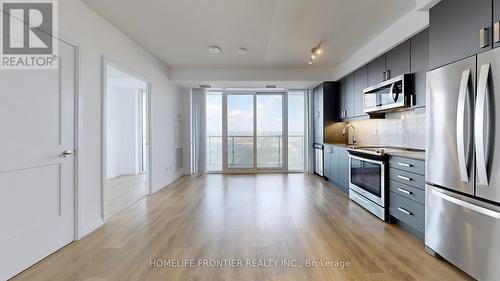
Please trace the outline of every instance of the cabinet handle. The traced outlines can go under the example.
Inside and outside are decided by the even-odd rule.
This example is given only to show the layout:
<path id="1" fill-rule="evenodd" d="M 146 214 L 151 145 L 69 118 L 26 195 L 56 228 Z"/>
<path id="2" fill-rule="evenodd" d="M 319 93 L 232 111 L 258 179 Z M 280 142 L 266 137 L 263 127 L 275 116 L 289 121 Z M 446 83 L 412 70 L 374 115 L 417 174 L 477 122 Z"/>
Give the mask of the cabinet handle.
<path id="1" fill-rule="evenodd" d="M 480 29 L 480 48 L 484 48 L 489 46 L 489 42 L 488 37 L 489 28 L 488 27 Z"/>
<path id="2" fill-rule="evenodd" d="M 409 191 L 401 188 L 398 188 L 398 191 L 402 192 L 406 194 L 410 195 L 413 193 Z"/>
<path id="3" fill-rule="evenodd" d="M 405 163 L 401 162 L 398 162 L 398 165 L 406 167 L 412 167 L 412 165 L 410 164 Z"/>
<path id="4" fill-rule="evenodd" d="M 493 28 L 493 33 L 494 31 L 493 38 L 493 42 L 496 43 L 500 42 L 500 21 L 498 21 L 494 23 Z"/>
<path id="5" fill-rule="evenodd" d="M 407 215 L 412 215 L 412 213 L 404 209 L 405 208 L 398 207 L 398 210 L 403 213 Z"/>
<path id="6" fill-rule="evenodd" d="M 399 175 L 398 174 L 398 178 L 401 179 L 408 181 L 409 181 L 413 180 L 411 178 Z"/>

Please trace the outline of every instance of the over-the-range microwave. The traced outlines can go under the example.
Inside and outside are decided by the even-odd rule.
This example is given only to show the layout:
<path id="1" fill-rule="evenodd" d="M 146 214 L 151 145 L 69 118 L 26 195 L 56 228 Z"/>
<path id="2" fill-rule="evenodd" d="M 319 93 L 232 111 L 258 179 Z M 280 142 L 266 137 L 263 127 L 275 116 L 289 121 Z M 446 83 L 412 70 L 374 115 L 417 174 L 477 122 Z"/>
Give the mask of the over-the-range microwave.
<path id="1" fill-rule="evenodd" d="M 402 109 L 411 106 L 413 94 L 411 94 L 412 76 L 411 74 L 404 74 L 382 82 L 374 86 L 366 88 L 363 92 L 364 100 L 364 112 L 369 114 L 372 113 L 379 113 L 392 111 Z"/>

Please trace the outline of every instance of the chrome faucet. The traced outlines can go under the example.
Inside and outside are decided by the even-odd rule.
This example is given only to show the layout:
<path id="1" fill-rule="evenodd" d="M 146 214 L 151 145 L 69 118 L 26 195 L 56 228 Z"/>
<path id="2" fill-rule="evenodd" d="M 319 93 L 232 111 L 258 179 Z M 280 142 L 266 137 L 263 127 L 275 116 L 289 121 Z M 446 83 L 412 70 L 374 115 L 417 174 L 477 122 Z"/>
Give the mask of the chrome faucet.
<path id="1" fill-rule="evenodd" d="M 356 134 L 356 129 L 354 125 L 350 124 L 349 124 L 342 130 L 342 134 L 345 135 L 346 135 L 348 129 L 350 126 L 353 130 L 353 133 L 352 144 L 356 144 L 357 143 Z"/>

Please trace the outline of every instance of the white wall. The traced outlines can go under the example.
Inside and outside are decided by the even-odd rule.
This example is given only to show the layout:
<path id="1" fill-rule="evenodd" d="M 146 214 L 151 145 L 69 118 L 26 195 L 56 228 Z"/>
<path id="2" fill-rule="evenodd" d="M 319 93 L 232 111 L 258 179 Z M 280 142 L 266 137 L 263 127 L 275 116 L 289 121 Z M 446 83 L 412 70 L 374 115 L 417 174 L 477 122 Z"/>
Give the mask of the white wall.
<path id="1" fill-rule="evenodd" d="M 106 95 L 106 171 L 107 180 L 121 175 L 136 174 L 138 165 L 138 153 L 139 145 L 137 134 L 140 134 L 138 120 L 139 115 L 138 108 L 139 100 L 136 88 L 119 87 L 108 84 Z"/>
<path id="2" fill-rule="evenodd" d="M 184 170 L 176 171 L 168 168 L 174 166 L 173 135 L 173 120 L 178 113 L 186 116 L 187 108 L 183 108 L 186 91 L 181 89 L 168 80 L 166 67 L 146 51 L 140 47 L 89 8 L 79 0 L 65 0 L 59 2 L 59 9 L 60 37 L 73 42 L 80 46 L 80 91 L 81 96 L 80 105 L 80 122 L 81 131 L 79 136 L 80 182 L 80 233 L 85 235 L 99 226 L 102 222 L 101 170 L 102 90 L 102 67 L 101 56 L 104 55 L 107 59 L 152 83 L 151 109 L 152 137 L 151 141 L 152 151 L 152 183 L 154 190 L 159 190 L 185 172 Z"/>

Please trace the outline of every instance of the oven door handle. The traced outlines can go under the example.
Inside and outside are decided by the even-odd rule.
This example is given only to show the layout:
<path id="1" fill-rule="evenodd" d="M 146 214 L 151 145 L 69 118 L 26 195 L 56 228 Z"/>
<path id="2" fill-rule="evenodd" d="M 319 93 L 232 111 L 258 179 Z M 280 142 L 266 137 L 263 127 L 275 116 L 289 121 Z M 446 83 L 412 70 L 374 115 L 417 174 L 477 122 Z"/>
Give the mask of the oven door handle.
<path id="1" fill-rule="evenodd" d="M 362 161 L 368 162 L 376 164 L 382 165 L 386 164 L 384 162 L 370 159 L 368 159 L 356 156 L 350 154 L 349 157 L 355 159 Z"/>

